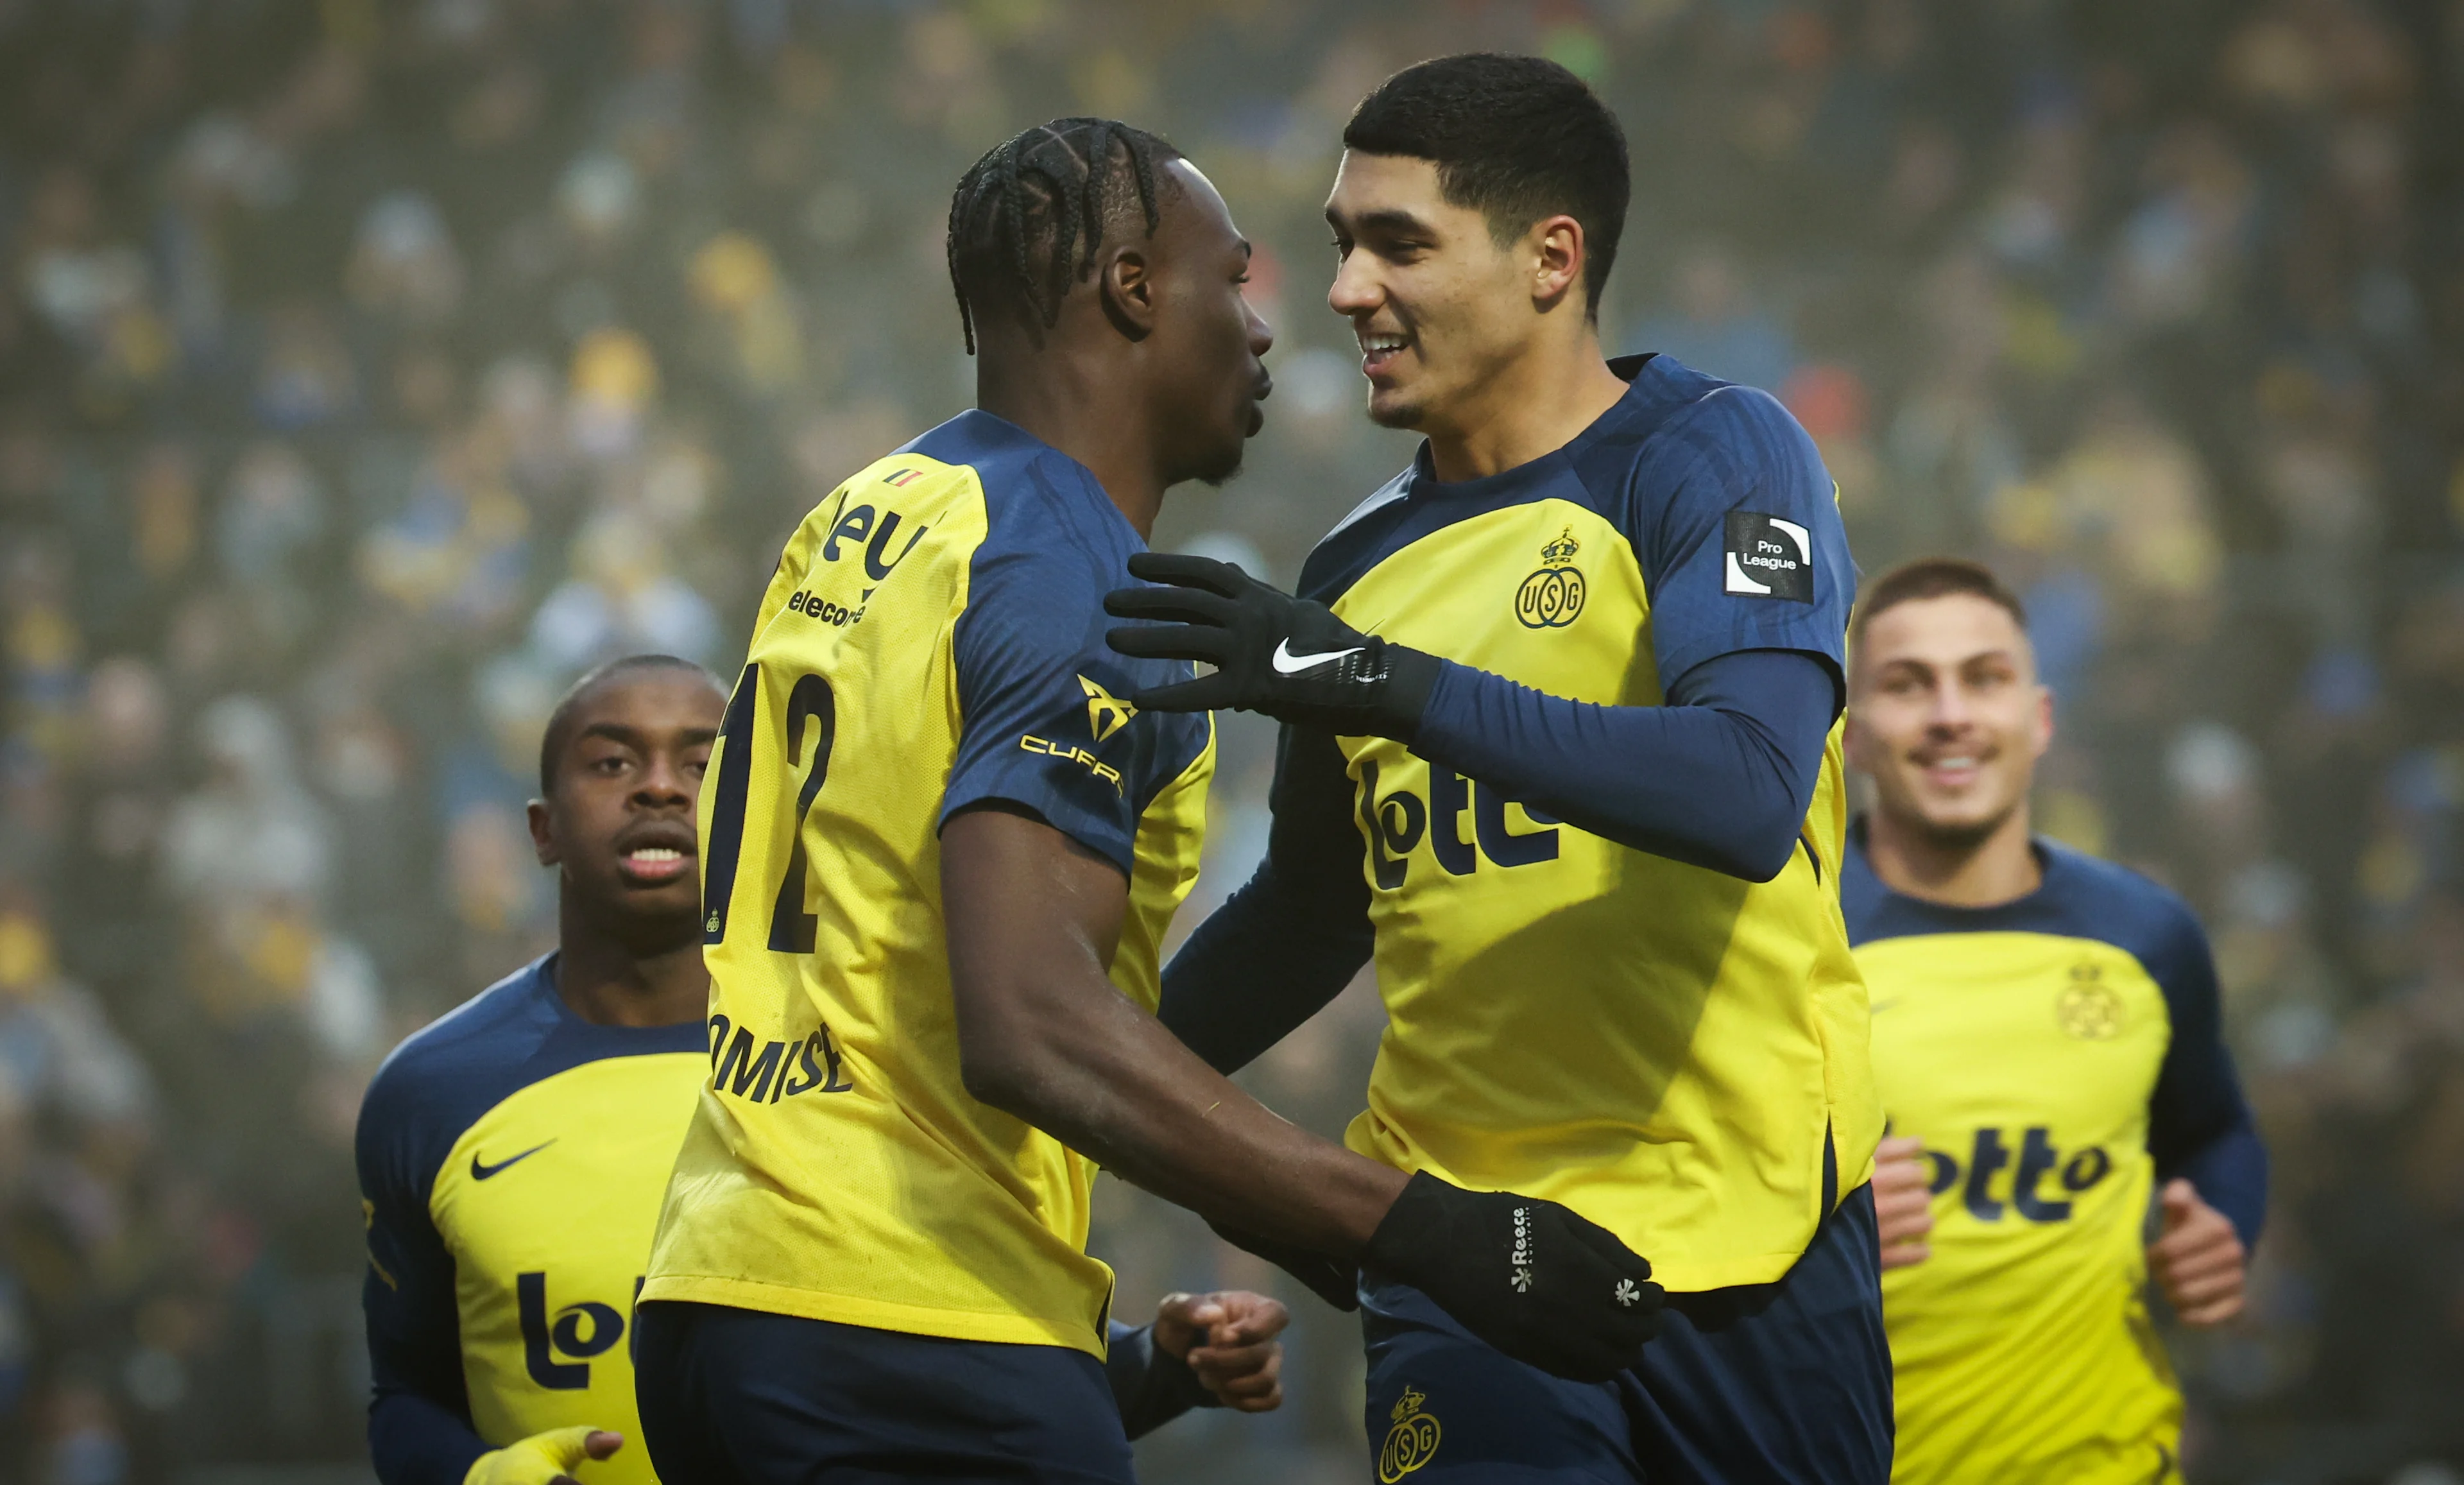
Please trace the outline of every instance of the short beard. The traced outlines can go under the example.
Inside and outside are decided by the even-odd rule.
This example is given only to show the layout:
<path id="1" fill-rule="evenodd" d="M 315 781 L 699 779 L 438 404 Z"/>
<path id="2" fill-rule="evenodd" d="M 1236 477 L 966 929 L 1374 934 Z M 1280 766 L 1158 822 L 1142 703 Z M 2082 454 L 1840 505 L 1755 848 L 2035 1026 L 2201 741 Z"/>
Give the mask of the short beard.
<path id="1" fill-rule="evenodd" d="M 1210 488 L 1220 488 L 1238 478 L 1244 471 L 1245 440 L 1243 445 L 1233 449 L 1227 459 L 1201 468 L 1191 477 Z"/>
<path id="2" fill-rule="evenodd" d="M 595 927 L 635 959 L 647 959 L 678 952 L 699 940 L 703 927 L 698 903 L 677 912 L 652 912 L 627 906 L 620 898 L 608 902 L 594 915 L 598 920 Z"/>
<path id="3" fill-rule="evenodd" d="M 2022 800 L 2014 799 L 2001 810 L 1982 821 L 1959 824 L 1943 824 L 1912 813 L 1901 823 L 1930 849 L 1945 855 L 1967 855 L 1978 850 L 2011 820 L 2020 807 Z"/>
<path id="4" fill-rule="evenodd" d="M 1377 426 L 1397 430 L 1407 430 L 1418 428 L 1425 419 L 1425 410 L 1418 405 L 1407 405 L 1383 414 L 1378 411 L 1373 396 L 1368 407 L 1368 419 Z"/>

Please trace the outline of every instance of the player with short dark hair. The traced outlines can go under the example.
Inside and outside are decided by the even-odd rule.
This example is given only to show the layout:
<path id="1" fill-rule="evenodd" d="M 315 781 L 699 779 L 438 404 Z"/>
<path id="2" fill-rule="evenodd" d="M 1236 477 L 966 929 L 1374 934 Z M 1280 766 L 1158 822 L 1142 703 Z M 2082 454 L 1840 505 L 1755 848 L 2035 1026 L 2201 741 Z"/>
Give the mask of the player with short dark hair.
<path id="1" fill-rule="evenodd" d="M 1606 1376 L 1639 1350 L 1656 1316 L 1646 1265 L 1573 1212 L 1545 1200 L 1419 1183 L 1282 1121 L 1188 1052 L 1153 1018 L 1161 937 L 1196 873 L 1214 745 L 1206 718 L 1142 711 L 1129 698 L 1191 676 L 1188 665 L 1107 650 L 1101 595 L 1124 582 L 1169 486 L 1230 476 L 1260 423 L 1269 333 L 1242 299 L 1250 252 L 1207 178 L 1162 141 L 1109 120 L 1063 119 L 988 151 L 952 199 L 950 267 L 978 366 L 978 406 L 855 475 L 816 509 L 788 544 L 759 611 L 703 802 L 704 938 L 713 978 L 709 1075 L 671 1182 L 640 1312 L 640 1395 L 649 1443 L 676 1480 L 1129 1480 L 1131 1458 L 1097 1368 L 1112 1275 L 1083 1251 L 1096 1164 L 1215 1220 L 1353 1258 L 1366 1253 L 1458 1305 L 1482 1333 L 1548 1366 Z"/>
<path id="2" fill-rule="evenodd" d="M 371 1262 L 363 1290 L 374 1390 L 369 1422 L 370 1457 L 385 1485 L 543 1485 L 552 1480 L 652 1482 L 649 1455 L 639 1444 L 628 1338 L 635 1296 L 672 1159 L 707 1070 L 702 1036 L 708 995 L 694 874 L 693 799 L 726 703 L 716 676 L 672 655 L 631 655 L 581 678 L 557 705 L 545 728 L 530 825 L 539 861 L 558 869 L 560 947 L 407 1040 L 380 1070 L 363 1109 L 357 1139 Z M 1134 1437 L 1193 1406 L 1276 1407 L 1283 1307 L 1262 1295 L 1168 1296 L 1152 1326 L 1111 1325 L 1105 1370 L 1127 1431 Z"/>
<path id="3" fill-rule="evenodd" d="M 1240 706 L 1284 721 L 1266 862 L 1192 938 L 1166 973 L 1163 1020 L 1219 1069 L 1238 1068 L 1326 1003 L 1373 956 L 1389 1020 L 1351 1147 L 1420 1180 L 1523 1190 L 1563 1202 L 1646 1256 L 1669 1297 L 1664 1333 L 1613 1379 L 1580 1384 L 1540 1374 L 1467 1334 L 1451 1303 L 1369 1257 L 1357 1278 L 1369 1355 L 1368 1418 L 1383 1478 L 1881 1482 L 1890 1461 L 1890 1400 L 1868 1174 L 1881 1121 L 1866 1058 L 1866 1003 L 1837 909 L 1845 813 L 1837 742 L 1845 622 L 1856 582 L 1830 479 L 1811 440 L 1773 398 L 1653 356 L 1603 359 L 1595 312 L 1627 197 L 1625 143 L 1615 117 L 1567 70 L 1538 58 L 1478 55 L 1424 62 L 1385 81 L 1355 111 L 1327 211 L 1340 262 L 1329 303 L 1353 323 L 1375 421 L 1427 435 L 1415 461 L 1318 543 L 1291 598 L 1221 563 L 1141 556 L 1112 610 L 1155 622 L 1112 632 L 1124 653 L 1208 660 L 1216 675 L 1134 696 L 1145 710 Z M 1260 1244 L 1330 1286 L 1348 1285 L 1351 1267 Z"/>
<path id="4" fill-rule="evenodd" d="M 2031 834 L 2030 785 L 2053 732 L 2052 697 L 2036 676 L 2021 602 L 1985 566 L 1957 558 L 1923 558 L 1870 584 L 1853 627 L 1848 756 L 1875 783 L 1875 809 L 1853 827 L 1843 887 L 1848 929 L 1873 995 L 1876 1074 L 1893 1128 L 1878 1165 L 1885 1309 L 1897 1371 L 1898 1481 L 2140 1481 L 2177 1478 L 2182 1401 L 2144 1299 L 2150 1272 L 2184 1321 L 2215 1325 L 2240 1312 L 2247 1263 L 2265 1210 L 2266 1159 L 2222 1039 L 2219 996 L 2206 938 L 2186 904 L 2148 878 Z M 2162 1210 L 2154 1242 L 2141 1238 L 2152 1206 Z"/>

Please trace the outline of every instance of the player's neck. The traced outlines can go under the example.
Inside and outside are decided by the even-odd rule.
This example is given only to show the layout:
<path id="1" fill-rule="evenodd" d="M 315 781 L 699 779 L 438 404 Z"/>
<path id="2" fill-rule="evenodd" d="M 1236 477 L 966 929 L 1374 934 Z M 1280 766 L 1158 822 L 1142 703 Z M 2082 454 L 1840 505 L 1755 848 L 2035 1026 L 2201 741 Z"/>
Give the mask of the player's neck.
<path id="1" fill-rule="evenodd" d="M 1473 399 L 1441 425 L 1434 420 L 1427 429 L 1433 470 L 1438 479 L 1448 483 L 1490 477 L 1544 456 L 1570 443 L 1621 399 L 1629 386 L 1605 364 L 1595 326 L 1586 326 L 1573 342 L 1546 339 L 1486 378 Z"/>
<path id="2" fill-rule="evenodd" d="M 1877 809 L 1867 820 L 1867 858 L 1878 877 L 1896 893 L 1943 905 L 1970 908 L 1997 906 L 2028 896 L 2041 886 L 2043 872 L 2032 842 L 2030 811 L 2024 800 L 1991 833 L 1976 843 L 1949 842 Z"/>
<path id="3" fill-rule="evenodd" d="M 979 367 L 978 407 L 1023 429 L 1086 467 L 1143 539 L 1149 539 L 1166 486 L 1158 468 L 1155 441 L 1136 413 L 1137 400 L 1124 396 L 1100 372 L 1057 348 L 1031 358 L 981 358 Z"/>
<path id="4" fill-rule="evenodd" d="M 626 1027 L 664 1026 L 701 1020 L 708 1012 L 709 975 L 703 962 L 699 933 L 666 938 L 654 945 L 629 945 L 580 913 L 568 901 L 560 908 L 561 943 L 555 975 L 559 997 L 580 1018 L 592 1024 Z"/>

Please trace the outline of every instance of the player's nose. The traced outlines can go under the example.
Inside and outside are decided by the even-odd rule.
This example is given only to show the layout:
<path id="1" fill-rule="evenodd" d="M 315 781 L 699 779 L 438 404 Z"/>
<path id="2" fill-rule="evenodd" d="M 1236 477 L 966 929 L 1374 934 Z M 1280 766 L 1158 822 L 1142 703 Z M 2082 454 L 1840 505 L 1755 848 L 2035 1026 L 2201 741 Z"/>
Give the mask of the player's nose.
<path id="1" fill-rule="evenodd" d="M 1355 251 L 1342 259 L 1329 292 L 1328 303 L 1334 312 L 1350 318 L 1375 313 L 1384 303 L 1384 294 L 1370 268 L 1371 254 Z"/>
<path id="2" fill-rule="evenodd" d="M 680 802 L 689 807 L 694 803 L 696 795 L 695 784 L 679 763 L 662 758 L 654 758 L 641 775 L 635 790 L 635 802 L 653 808 L 669 807 Z"/>

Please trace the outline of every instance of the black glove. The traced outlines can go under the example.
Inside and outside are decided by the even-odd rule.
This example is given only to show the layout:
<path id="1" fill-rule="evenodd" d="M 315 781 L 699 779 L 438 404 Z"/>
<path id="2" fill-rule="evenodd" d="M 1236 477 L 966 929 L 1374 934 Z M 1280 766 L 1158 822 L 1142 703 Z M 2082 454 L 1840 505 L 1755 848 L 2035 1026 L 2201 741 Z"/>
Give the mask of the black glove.
<path id="1" fill-rule="evenodd" d="M 1508 1356 L 1571 1381 L 1602 1382 L 1638 1363 L 1643 1344 L 1659 1332 L 1665 1294 L 1650 1280 L 1651 1267 L 1612 1233 L 1558 1204 L 1511 1193 L 1467 1191 L 1422 1172 L 1414 1175 L 1377 1228 L 1364 1254 L 1364 1265 L 1419 1289 L 1474 1335 Z"/>
<path id="2" fill-rule="evenodd" d="M 1111 649 L 1126 655 L 1202 661 L 1218 668 L 1213 676 L 1136 692 L 1131 699 L 1138 709 L 1158 711 L 1247 710 L 1293 723 L 1322 727 L 1340 736 L 1378 736 L 1410 742 L 1442 662 L 1434 656 L 1360 633 L 1322 604 L 1293 597 L 1250 577 L 1236 565 L 1188 554 L 1140 553 L 1128 559 L 1131 575 L 1163 587 L 1126 587 L 1108 593 L 1104 609 L 1117 617 L 1159 622 L 1111 629 L 1106 637 Z"/>
<path id="3" fill-rule="evenodd" d="M 1273 1241 L 1245 1231 L 1211 1222 L 1209 1226 L 1221 1238 L 1283 1269 L 1333 1307 L 1348 1313 L 1358 1309 L 1356 1268 L 1310 1249 Z"/>

